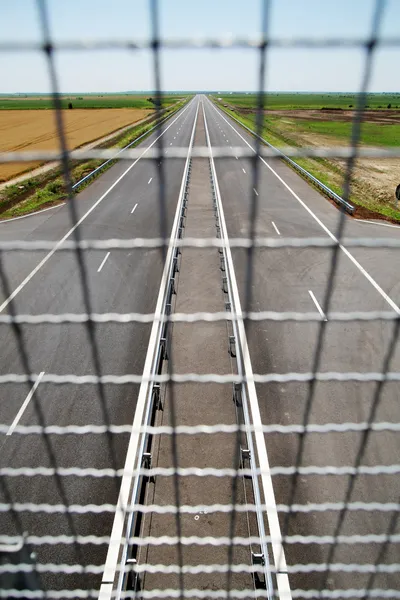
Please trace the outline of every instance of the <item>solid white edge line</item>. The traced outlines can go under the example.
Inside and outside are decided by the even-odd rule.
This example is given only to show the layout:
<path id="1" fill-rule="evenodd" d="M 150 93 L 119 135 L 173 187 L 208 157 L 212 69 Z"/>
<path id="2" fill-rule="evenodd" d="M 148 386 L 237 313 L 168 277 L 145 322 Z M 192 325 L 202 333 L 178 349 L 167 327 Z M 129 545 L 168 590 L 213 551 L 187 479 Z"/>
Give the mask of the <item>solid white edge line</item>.
<path id="1" fill-rule="evenodd" d="M 318 311 L 322 318 L 326 321 L 328 321 L 327 317 L 326 316 L 316 298 L 314 294 L 311 290 L 308 290 L 309 293 Z"/>
<path id="2" fill-rule="evenodd" d="M 151 176 L 148 182 L 148 184 L 150 184 L 153 178 Z"/>
<path id="3" fill-rule="evenodd" d="M 362 266 L 352 254 L 340 243 L 339 247 L 377 291 L 391 307 L 396 313 L 400 315 L 400 308 L 388 295 L 373 278 Z M 279 175 L 260 155 L 260 159 L 290 193 L 303 207 L 335 243 L 339 243 L 337 238 L 319 218 L 315 214 L 307 205 Z M 246 144 L 250 148 L 255 152 L 254 148 L 247 141 L 225 117 L 221 113 L 221 116 L 236 133 Z M 219 109 L 217 109 L 211 101 L 207 99 L 215 110 L 219 113 Z"/>
<path id="4" fill-rule="evenodd" d="M 253 423 L 256 430 L 255 439 L 259 462 L 263 469 L 269 470 L 269 462 L 265 440 L 262 430 L 262 423 L 255 385 L 253 379 L 253 373 L 247 340 L 239 294 L 230 246 L 228 242 L 226 249 L 226 255 L 231 275 L 232 293 L 234 300 L 238 322 L 239 339 L 242 350 L 245 373 L 248 382 L 247 386 Z M 268 508 L 267 513 L 270 534 L 273 539 L 272 548 L 275 564 L 277 571 L 276 578 L 279 594 L 286 598 L 291 599 L 291 591 L 287 571 L 285 554 L 283 546 L 278 514 L 271 475 L 263 474 L 261 478 L 263 491 Z M 215 177 L 215 186 L 220 208 L 220 223 L 224 239 L 229 242 L 227 229 L 218 181 L 215 167 L 205 111 L 203 106 L 206 136 L 210 150 L 210 159 Z"/>
<path id="5" fill-rule="evenodd" d="M 279 230 L 274 222 L 275 221 L 271 221 L 272 224 L 275 230 L 278 235 L 281 235 Z"/>
<path id="6" fill-rule="evenodd" d="M 124 475 L 121 482 L 120 490 L 110 539 L 110 543 L 107 554 L 99 596 L 103 600 L 109 600 L 111 597 L 120 548 L 120 543 L 123 533 L 126 514 L 126 508 L 130 502 L 131 487 L 133 478 L 131 475 Z M 131 471 L 134 464 L 140 439 L 139 431 L 141 426 L 145 409 L 149 386 L 148 380 L 152 369 L 160 322 L 155 319 L 152 326 L 143 372 L 143 381 L 140 387 L 134 417 L 133 425 L 126 456 L 124 470 Z M 199 107 L 198 101 L 191 137 L 188 148 L 188 153 L 182 179 L 176 211 L 171 233 L 170 241 L 162 275 L 156 307 L 155 314 L 161 314 L 169 273 L 169 266 L 173 249 L 173 242 L 175 238 L 178 226 L 180 210 L 180 201 L 183 196 L 186 175 L 189 163 L 190 155 L 193 142 Z"/>
<path id="7" fill-rule="evenodd" d="M 98 272 L 100 272 L 102 269 L 105 263 L 110 255 L 110 250 L 106 255 L 99 267 L 97 271 Z"/>
<path id="8" fill-rule="evenodd" d="M 132 209 L 131 212 L 131 214 L 133 214 L 138 205 L 137 202 Z"/>
<path id="9" fill-rule="evenodd" d="M 4 223 L 8 223 L 15 220 L 24 219 L 32 216 L 41 214 L 50 210 L 52 210 L 56 208 L 59 208 L 65 205 L 65 201 L 61 203 L 47 208 L 42 210 L 36 211 L 35 212 L 20 216 L 2 220 L 0 220 L 0 225 Z"/>
<path id="10" fill-rule="evenodd" d="M 159 139 L 182 115 L 191 105 L 193 101 L 191 101 L 183 110 L 150 145 L 146 147 L 142 154 L 126 169 L 106 191 L 92 206 L 78 221 L 63 237 L 60 241 L 56 243 L 54 247 L 38 264 L 18 286 L 11 294 L 0 306 L 0 314 L 9 304 L 42 267 L 53 255 L 57 250 L 72 234 L 81 224 L 87 217 L 102 201 L 126 175 Z"/>
<path id="11" fill-rule="evenodd" d="M 368 224 L 373 225 L 385 226 L 388 227 L 393 228 L 400 229 L 400 226 L 392 224 L 380 222 L 366 220 L 360 219 L 355 219 L 355 222 L 359 222 Z"/>
<path id="12" fill-rule="evenodd" d="M 43 370 L 38 376 L 35 382 L 25 400 L 9 428 L 6 435 L 11 436 L 20 419 L 25 411 L 36 390 L 39 385 L 41 380 L 45 373 Z"/>

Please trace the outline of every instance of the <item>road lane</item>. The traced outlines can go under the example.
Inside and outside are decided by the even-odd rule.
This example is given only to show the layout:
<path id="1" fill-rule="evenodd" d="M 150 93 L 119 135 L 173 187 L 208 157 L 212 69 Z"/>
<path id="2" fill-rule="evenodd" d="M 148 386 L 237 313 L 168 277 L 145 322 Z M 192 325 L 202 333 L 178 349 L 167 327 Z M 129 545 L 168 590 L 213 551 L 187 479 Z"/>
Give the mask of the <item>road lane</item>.
<path id="1" fill-rule="evenodd" d="M 106 218 L 114 220 L 119 205 L 127 202 L 135 194 L 143 198 L 147 198 L 149 191 L 144 185 L 150 177 L 157 173 L 157 165 L 153 161 L 138 159 L 134 161 L 121 160 L 77 196 L 75 205 L 77 217 L 85 225 L 92 223 L 107 224 Z M 69 206 L 66 204 L 58 209 L 19 220 L 0 223 L 0 237 L 1 241 L 26 240 L 42 240 L 58 242 L 68 234 L 73 226 Z M 9 278 L 11 286 L 14 290 L 48 253 L 23 253 L 11 252 L 4 257 L 5 268 Z M 162 125 L 162 142 L 165 147 L 180 123 L 183 127 L 181 137 L 177 145 L 184 147 L 188 146 L 190 134 L 190 123 L 194 117 L 195 106 L 192 101 L 171 118 L 173 120 Z M 178 160 L 167 163 L 171 181 L 180 180 L 183 168 L 184 161 Z M 144 153 L 149 146 L 155 146 L 159 134 L 155 132 L 137 147 L 142 148 Z M 5 310 L 1 303 L 4 299 L 4 291 L 0 289 L 0 310 Z"/>
<path id="2" fill-rule="evenodd" d="M 283 249 L 257 252 L 254 267 L 252 310 L 302 311 L 319 313 L 309 291 L 322 307 L 329 270 L 331 249 Z M 163 264 L 159 251 L 134 251 L 112 250 L 100 273 L 98 269 L 106 254 L 105 250 L 84 252 L 93 309 L 100 312 L 152 311 Z M 83 239 L 159 235 L 158 173 L 151 161 L 140 161 L 79 227 Z M 319 323 L 267 323 L 249 329 L 249 342 L 254 373 L 308 371 L 312 361 Z M 23 327 L 32 372 L 91 373 L 95 370 L 85 327 L 80 325 L 38 326 Z M 379 370 L 392 328 L 391 323 L 328 323 L 320 370 Z M 81 312 L 85 309 L 75 256 L 68 252 L 54 255 L 16 298 L 18 312 L 41 313 Z M 326 233 L 272 172 L 261 164 L 257 195 L 259 206 L 257 233 L 273 236 L 326 237 Z M 38 424 L 34 401 L 40 402 L 47 424 L 104 424 L 105 417 L 96 386 L 60 386 L 40 384 L 20 420 L 26 424 Z M 35 478 L 6 479 L 15 500 L 38 502 L 66 502 L 84 503 L 114 501 L 117 492 L 113 480 L 63 478 L 63 491 L 54 478 Z M 95 326 L 102 370 L 107 373 L 141 373 L 150 326 L 105 324 Z M 371 384 L 331 383 L 317 384 L 310 421 L 314 423 L 361 421 L 367 418 L 374 388 Z M 215 160 L 229 236 L 247 236 L 252 167 L 250 160 L 234 159 Z M 110 457 L 107 436 L 52 436 L 50 441 L 58 466 L 109 467 L 113 459 L 122 466 L 128 436 L 118 436 Z M 388 310 L 387 302 L 345 255 L 340 253 L 331 310 Z M 257 386 L 263 423 L 301 423 L 308 389 L 306 384 L 288 383 Z M 358 433 L 307 435 L 302 464 L 352 464 L 360 439 Z M 52 464 L 46 439 L 31 436 L 23 438 L 15 434 L 2 440 L 0 466 L 48 466 Z M 339 212 L 284 165 L 271 160 L 274 169 L 334 233 Z M 300 477 L 295 502 L 343 501 L 346 477 L 325 478 L 310 475 Z M 60 239 L 69 227 L 66 207 L 33 218 L 32 230 L 25 219 L 7 225 L 24 228 L 26 239 Z M 375 250 L 356 249 L 351 252 L 375 276 L 384 289 L 397 302 L 394 252 L 379 255 Z M 138 386 L 104 386 L 105 405 L 115 424 L 132 423 Z M 72 544 L 62 550 L 45 547 L 40 550 L 39 561 L 101 564 L 106 549 L 87 545 L 83 557 Z M 396 501 L 399 490 L 390 476 L 376 478 L 360 477 L 353 499 Z M 333 533 L 338 513 L 304 514 L 291 518 L 289 533 L 316 534 Z M 299 442 L 296 436 L 269 435 L 266 439 L 271 465 L 294 465 Z M 43 518 L 27 513 L 22 515 L 22 529 L 41 535 L 72 531 L 65 514 Z M 366 464 L 392 463 L 399 447 L 394 434 L 374 434 L 366 455 Z M 390 514 L 353 513 L 345 522 L 344 533 L 384 532 Z M 33 385 L 7 386 L 1 400 L 1 421 L 11 424 Z M 184 161 L 174 159 L 166 162 L 166 191 L 168 228 L 176 203 Z M 219 120 L 224 136 L 216 124 L 217 112 L 205 102 L 212 145 L 240 145 L 244 143 L 223 120 Z M 81 534 L 110 534 L 113 515 L 74 515 L 75 529 Z M 19 350 L 10 328 L 1 327 L 3 345 L 2 372 L 23 372 Z M 323 562 L 328 557 L 327 546 L 287 546 L 287 562 Z M 378 546 L 340 546 L 335 561 L 374 562 Z M 114 182 L 109 178 L 114 167 L 83 192 L 77 205 L 81 215 Z M 396 385 L 386 384 L 377 420 L 399 421 Z M 97 586 L 97 577 L 47 575 L 45 585 L 52 588 Z M 190 107 L 182 120 L 182 129 L 165 138 L 168 145 L 188 141 L 195 111 Z M 243 306 L 247 263 L 244 251 L 232 251 Z M 333 588 L 364 586 L 366 577 L 333 574 L 327 583 Z M 379 229 L 379 237 L 395 235 L 395 230 L 346 221 L 353 235 L 367 235 L 364 228 Z M 322 580 L 319 575 L 291 577 L 293 587 L 318 587 Z M 277 502 L 289 501 L 289 478 L 275 477 Z M 18 274 L 29 270 L 20 252 L 7 265 Z M 11 533 L 18 530 L 10 517 L 0 516 L 1 531 Z M 376 579 L 384 587 L 399 587 L 397 574 Z M 395 558 L 391 548 L 386 560 Z M 399 368 L 397 356 L 392 368 Z"/>
<path id="3" fill-rule="evenodd" d="M 90 336 L 95 335 L 101 372 L 115 374 L 142 373 L 151 324 L 99 324 L 91 332 L 85 324 L 22 326 L 23 339 L 31 372 L 84 374 L 97 372 L 91 349 Z M 105 251 L 86 251 L 83 256 L 92 310 L 100 312 L 150 312 L 154 310 L 163 266 L 161 250 L 112 250 L 100 270 L 100 266 L 106 255 Z M 158 237 L 160 231 L 158 171 L 152 161 L 139 161 L 79 226 L 80 239 L 130 238 L 140 236 Z M 47 425 L 55 425 L 124 424 L 133 422 L 138 385 L 104 386 L 102 390 L 93 385 L 50 385 L 43 382 L 36 389 L 19 422 L 31 425 L 39 424 L 38 406 Z M 1 436 L 0 467 L 72 466 L 98 468 L 123 467 L 128 435 L 48 436 L 21 436 L 14 432 L 12 436 Z M 53 255 L 35 274 L 16 297 L 14 303 L 17 313 L 85 313 L 81 274 L 74 252 L 61 252 Z M 105 502 L 115 502 L 118 494 L 118 480 L 69 477 L 39 477 L 5 478 L 6 484 L 14 502 L 101 504 Z M 13 521 L 12 514 L 0 514 L 0 532 L 12 535 L 21 530 L 38 535 L 68 533 L 110 535 L 113 515 L 72 515 L 72 525 L 64 513 L 46 517 L 25 512 L 20 515 L 21 523 Z M 66 206 L 49 218 L 31 217 L 35 220 L 28 227 L 27 220 L 11 222 L 13 233 L 2 224 L 0 235 L 22 239 L 19 232 L 24 231 L 24 239 L 60 239 L 70 227 Z M 41 546 L 38 550 L 38 562 L 103 564 L 107 547 L 86 546 L 84 556 L 73 544 L 62 547 Z M 169 233 L 178 198 L 184 164 L 183 159 L 171 159 L 165 165 L 166 228 Z M 1 357 L 1 373 L 24 373 L 24 366 L 15 333 L 10 327 L 2 325 L 1 332 L 4 351 Z M 82 193 L 77 204 L 79 216 L 83 215 L 120 176 L 120 165 L 117 164 Z M 2 386 L 0 409 L 1 422 L 11 424 L 32 386 Z M 99 578 L 88 575 L 48 575 L 42 578 L 46 589 L 98 587 Z M 193 102 L 176 123 L 181 126 L 178 145 L 188 147 L 197 103 Z M 11 272 L 11 284 L 19 282 L 32 264 L 25 265 L 23 253 L 17 252 L 5 265 Z M 176 135 L 175 126 L 165 133 L 167 141 Z M 6 500 L 4 487 L 0 499 Z M 132 215 L 133 204 L 138 206 Z"/>
<path id="4" fill-rule="evenodd" d="M 332 250 L 319 248 L 289 249 L 255 251 L 251 310 L 265 310 L 309 312 L 317 309 L 310 296 L 310 289 L 322 307 L 329 276 Z M 335 234 L 340 212 L 282 163 L 267 160 L 273 171 L 260 161 L 257 189 L 258 210 L 256 232 L 260 235 L 277 235 L 271 226 L 273 220 L 282 236 L 328 238 L 318 219 Z M 392 310 L 385 293 L 393 304 L 399 300 L 398 278 L 395 269 L 395 251 L 352 250 L 352 254 L 383 289 L 381 294 L 359 266 L 340 250 L 338 256 L 334 290 L 330 306 L 330 311 L 377 310 Z M 249 347 L 255 373 L 307 372 L 311 369 L 319 328 L 317 323 L 281 323 L 265 322 L 249 327 Z M 363 323 L 356 322 L 338 323 L 328 322 L 325 327 L 325 336 L 319 371 L 381 371 L 394 323 L 375 322 Z M 359 422 L 368 419 L 375 390 L 374 384 L 328 382 L 316 384 L 309 422 L 314 423 Z M 249 229 L 250 193 L 253 185 L 251 159 L 216 159 L 216 166 L 229 235 L 233 237 L 247 237 Z M 264 424 L 302 424 L 309 385 L 290 382 L 256 386 Z M 336 434 L 306 435 L 302 465 L 352 465 L 361 441 L 360 433 Z M 348 477 L 310 476 L 298 477 L 294 502 L 343 502 Z M 244 139 L 254 147 L 254 141 L 233 122 L 207 102 L 205 106 L 212 146 L 225 146 L 228 130 L 231 146 L 246 146 Z M 351 500 L 397 502 L 400 486 L 393 476 L 363 477 L 358 478 Z M 290 519 L 289 534 L 333 535 L 339 512 L 298 514 Z M 392 464 L 399 452 L 398 441 L 394 434 L 374 433 L 367 445 L 363 465 Z M 267 443 L 271 466 L 292 466 L 296 462 L 300 439 L 294 435 L 269 435 Z M 391 514 L 354 512 L 345 517 L 342 533 L 385 533 Z M 289 564 L 309 562 L 321 563 L 331 558 L 328 545 L 286 545 L 286 557 Z M 334 556 L 334 562 L 375 562 L 379 545 L 347 546 L 341 543 Z M 386 384 L 375 420 L 399 421 L 400 416 L 397 385 Z M 366 586 L 368 575 L 330 573 L 328 587 L 335 589 Z M 235 250 L 233 256 L 243 305 L 246 299 L 247 252 Z M 291 576 L 292 587 L 320 589 L 325 577 L 315 574 Z M 291 479 L 281 476 L 274 479 L 277 502 L 289 502 Z M 363 225 L 346 216 L 346 236 L 374 235 L 377 225 L 367 234 Z M 398 575 L 385 575 L 384 587 L 399 587 Z M 391 364 L 393 370 L 399 370 L 400 362 L 398 352 Z M 390 548 L 385 561 L 394 559 L 396 548 Z M 395 231 L 387 228 L 387 236 L 393 236 Z M 382 227 L 378 237 L 387 237 Z M 286 524 L 281 515 L 281 527 Z"/>

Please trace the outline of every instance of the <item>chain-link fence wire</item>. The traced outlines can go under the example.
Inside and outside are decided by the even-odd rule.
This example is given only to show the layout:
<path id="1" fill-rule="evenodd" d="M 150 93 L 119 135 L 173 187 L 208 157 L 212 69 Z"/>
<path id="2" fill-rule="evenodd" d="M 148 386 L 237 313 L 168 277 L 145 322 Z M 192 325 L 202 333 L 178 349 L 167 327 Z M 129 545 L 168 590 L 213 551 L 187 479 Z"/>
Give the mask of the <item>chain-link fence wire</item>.
<path id="1" fill-rule="evenodd" d="M 46 0 L 37 1 L 43 43 L 0 43 L 1 53 L 41 49 L 47 61 L 59 144 L 59 151 L 1 153 L 0 162 L 59 159 L 63 171 L 71 230 L 60 242 L 0 240 L 0 277 L 4 299 L 0 309 L 0 325 L 13 331 L 23 370 L 0 375 L 0 384 L 26 386 L 35 413 L 35 424 L 16 424 L 12 432 L 18 439 L 39 437 L 43 442 L 43 464 L 0 464 L 2 497 L 0 513 L 11 516 L 0 533 L 0 573 L 3 597 L 96 597 L 99 591 L 89 586 L 104 574 L 105 551 L 117 543 L 119 556 L 109 596 L 232 598 L 286 596 L 277 583 L 284 552 L 289 559 L 284 570 L 292 584 L 287 597 L 322 598 L 398 598 L 400 563 L 395 558 L 400 540 L 398 526 L 399 498 L 353 498 L 359 478 L 398 481 L 400 469 L 395 453 L 388 462 L 383 453 L 365 460 L 371 435 L 398 435 L 400 428 L 394 409 L 392 422 L 378 418 L 386 385 L 398 385 L 400 374 L 393 366 L 398 336 L 400 308 L 379 288 L 391 311 L 331 310 L 341 253 L 349 248 L 397 249 L 400 242 L 395 238 L 345 238 L 347 218 L 344 208 L 338 212 L 336 232 L 329 237 L 277 238 L 259 237 L 256 233 L 261 200 L 257 191 L 262 183 L 263 159 L 280 157 L 280 150 L 263 145 L 264 106 L 268 106 L 267 54 L 270 48 L 362 48 L 365 53 L 364 73 L 354 113 L 349 148 L 285 148 L 285 156 L 335 157 L 347 160 L 342 199 L 349 204 L 353 169 L 359 157 L 399 157 L 399 149 L 360 148 L 360 138 L 372 69 L 377 47 L 400 47 L 400 38 L 383 39 L 380 30 L 386 2 L 377 0 L 368 39 L 275 39 L 269 32 L 271 1 L 261 1 L 261 37 L 253 39 L 162 39 L 159 21 L 159 2 L 150 0 L 151 39 L 145 42 L 112 40 L 52 42 Z M 183 238 L 177 227 L 174 239 L 167 228 L 166 179 L 169 158 L 189 158 L 187 149 L 173 148 L 165 157 L 162 121 L 163 91 L 160 60 L 163 50 L 196 48 L 251 48 L 258 55 L 259 69 L 254 138 L 250 144 L 231 148 L 212 147 L 212 155 L 217 162 L 237 156 L 250 159 L 252 166 L 247 237 Z M 114 158 L 113 150 L 68 151 L 54 54 L 67 49 L 82 50 L 90 49 L 149 49 L 153 54 L 156 119 L 156 147 L 143 153 L 141 148 L 126 150 L 117 159 L 131 161 L 140 158 L 152 161 L 158 174 L 159 238 L 88 239 L 81 236 L 79 213 L 70 175 L 71 159 Z M 246 274 L 242 310 L 236 303 L 224 312 L 179 313 L 167 308 L 173 289 L 167 290 L 161 308 L 153 313 L 95 313 L 84 253 L 93 250 L 160 250 L 162 262 L 167 261 L 172 246 L 176 261 L 184 249 L 217 248 L 223 252 L 238 249 L 246 252 Z M 221 373 L 175 373 L 168 329 L 174 323 L 220 322 L 243 324 L 250 344 L 262 323 L 315 323 L 319 328 L 309 372 Z M 288 424 L 243 422 L 203 425 L 179 426 L 174 403 L 174 386 L 187 382 L 228 384 L 250 386 L 303 383 L 307 389 L 301 421 Z M 257 282 L 254 265 L 257 253 L 300 248 L 329 252 L 328 277 L 321 308 L 324 316 L 309 312 L 254 311 L 252 293 Z M 31 314 L 18 310 L 17 297 L 23 286 L 14 287 L 6 258 L 20 252 L 47 252 L 40 266 L 60 253 L 74 254 L 82 292 L 83 313 Z M 297 441 L 294 464 L 259 462 L 260 446 L 247 469 L 236 452 L 231 468 L 196 467 L 184 468 L 179 465 L 177 443 L 179 436 L 212 436 L 222 432 L 235 435 L 239 447 L 241 434 Z M 85 326 L 93 369 L 88 374 L 35 373 L 23 328 L 44 326 Z M 160 333 L 156 368 L 149 373 L 103 373 L 96 328 L 103 325 L 154 324 Z M 377 322 L 393 327 L 382 356 L 376 356 L 375 369 L 368 371 L 321 370 L 328 325 L 356 323 L 361 327 Z M 137 428 L 129 423 L 117 424 L 108 404 L 106 388 L 148 384 L 146 402 L 156 399 L 155 386 L 168 386 L 171 423 L 165 426 L 143 419 Z M 102 423 L 47 425 L 41 387 L 94 386 Z M 331 383 L 376 386 L 365 418 L 351 421 L 312 423 L 318 385 Z M 232 478 L 231 503 L 185 506 L 180 500 L 180 484 L 183 477 Z M 357 434 L 356 456 L 345 465 L 321 464 L 319 456 L 310 461 L 305 449 L 310 436 Z M 100 468 L 80 463 L 60 464 L 58 440 L 90 435 L 105 437 L 108 463 Z M 142 503 L 140 493 L 121 503 L 120 482 L 125 476 L 142 486 L 152 477 L 172 477 L 174 493 L 167 504 Z M 181 522 L 184 515 L 203 512 L 229 514 L 226 537 L 183 536 Z M 276 481 L 286 477 L 286 502 L 276 502 L 263 492 L 262 503 L 238 501 L 238 484 L 243 476 L 260 482 L 265 475 Z M 305 477 L 327 480 L 337 477 L 346 478 L 341 500 L 297 501 L 300 480 Z M 120 548 L 134 549 L 161 545 L 178 547 L 178 564 L 154 564 L 122 559 Z M 138 514 L 175 515 L 176 536 L 125 528 L 130 516 Z M 120 514 L 125 525 L 121 539 L 77 527 L 77 515 L 112 516 Z M 184 564 L 184 547 L 228 546 L 227 564 Z M 72 492 L 68 479 L 107 482 L 108 501 L 81 504 Z M 144 461 L 148 441 L 162 435 L 171 436 L 172 464 L 168 469 Z M 235 536 L 237 518 L 263 511 L 268 532 Z M 134 434 L 146 441 L 139 445 L 133 463 L 122 468 L 116 438 Z M 208 575 L 217 573 L 226 575 L 225 589 L 191 589 L 185 584 L 187 575 Z M 232 574 L 250 575 L 253 581 L 264 574 L 266 561 L 274 588 L 234 589 Z M 178 574 L 177 588 L 139 589 L 145 573 Z M 30 495 L 30 483 L 34 478 L 55 483 L 57 502 L 37 502 Z M 299 515 L 336 514 L 331 534 L 299 525 Z M 233 548 L 266 545 L 270 556 L 240 564 L 233 560 Z M 190 157 L 210 158 L 211 144 L 190 148 Z M 28 514 L 43 521 L 38 533 L 28 532 L 24 516 Z M 309 547 L 323 547 L 323 562 L 307 561 Z M 276 540 L 268 518 L 271 512 L 279 514 L 281 529 Z M 367 524 L 375 513 L 386 516 L 380 531 Z M 366 521 L 367 525 L 358 531 L 350 520 L 355 515 Z M 373 560 L 365 560 L 362 548 L 374 546 Z M 54 515 L 64 516 L 63 526 L 49 524 Z M 0 429 L 4 436 L 10 433 L 10 425 L 2 422 Z M 282 556 L 277 558 L 270 550 L 277 542 Z M 342 560 L 336 558 L 342 547 L 349 551 Z M 305 549 L 303 561 L 302 551 L 292 554 L 293 547 Z M 350 587 L 352 579 L 363 584 Z M 18 480 L 25 491 L 22 500 Z M 93 548 L 101 548 L 102 554 L 93 553 Z M 80 581 L 79 589 L 69 582 Z M 220 200 L 228 211 L 223 194 Z"/>

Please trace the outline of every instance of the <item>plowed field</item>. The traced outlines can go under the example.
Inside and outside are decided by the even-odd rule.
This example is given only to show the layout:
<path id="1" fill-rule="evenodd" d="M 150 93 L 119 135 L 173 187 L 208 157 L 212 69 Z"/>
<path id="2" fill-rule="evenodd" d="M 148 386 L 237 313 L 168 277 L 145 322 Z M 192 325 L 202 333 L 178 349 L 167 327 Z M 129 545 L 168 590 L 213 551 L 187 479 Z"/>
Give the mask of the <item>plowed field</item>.
<path id="1" fill-rule="evenodd" d="M 41 150 L 53 150 L 59 148 L 53 110 L 0 110 L 0 151 Z M 70 149 L 76 148 L 100 138 L 125 126 L 150 116 L 151 112 L 147 109 L 68 109 L 62 111 L 65 130 L 67 135 L 67 142 Z M 0 181 L 6 181 L 16 175 L 38 165 L 40 163 L 9 163 L 0 165 Z"/>

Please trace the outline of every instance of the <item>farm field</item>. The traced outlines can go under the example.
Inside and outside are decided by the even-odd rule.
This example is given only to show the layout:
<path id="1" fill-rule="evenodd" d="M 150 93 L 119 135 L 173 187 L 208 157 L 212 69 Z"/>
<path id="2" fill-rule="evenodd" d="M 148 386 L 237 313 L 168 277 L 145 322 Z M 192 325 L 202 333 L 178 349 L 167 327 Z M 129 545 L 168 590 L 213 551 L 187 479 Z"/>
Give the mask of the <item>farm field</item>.
<path id="1" fill-rule="evenodd" d="M 275 95 L 275 109 L 272 109 L 274 95 L 268 95 L 264 115 L 263 137 L 276 146 L 293 146 L 297 147 L 314 146 L 344 146 L 349 144 L 354 113 L 352 109 L 328 106 L 327 95 L 323 96 L 325 107 L 310 107 L 310 98 L 315 97 L 313 101 L 322 103 L 317 94 L 296 94 L 291 96 L 291 103 L 294 97 L 298 99 L 298 105 L 292 104 L 292 108 L 283 108 L 289 101 L 286 94 Z M 372 216 L 379 214 L 389 219 L 400 220 L 400 213 L 396 208 L 394 192 L 400 181 L 400 159 L 358 159 L 353 172 L 351 202 L 357 206 L 356 216 L 364 217 L 368 216 L 364 209 Z M 368 97 L 369 108 L 365 111 L 361 132 L 361 144 L 365 146 L 381 146 L 396 147 L 400 146 L 400 108 L 396 108 L 396 103 L 400 107 L 400 95 L 374 94 Z M 346 162 L 336 159 L 307 159 L 297 159 L 297 162 L 337 193 L 342 194 L 343 179 L 346 169 Z M 227 95 L 217 102 L 254 130 L 254 120 L 257 100 L 255 95 Z M 339 94 L 329 96 L 332 104 L 343 102 L 343 96 Z M 382 108 L 382 96 L 387 104 Z"/>
<path id="2" fill-rule="evenodd" d="M 52 110 L 2 110 L 0 114 L 0 151 L 39 150 L 53 150 L 58 148 L 54 114 Z M 90 110 L 76 109 L 63 111 L 63 116 L 69 149 L 79 147 L 102 137 L 127 125 L 133 124 L 152 115 L 152 111 L 148 109 L 94 109 Z M 8 163 L 0 165 L 0 182 L 6 181 L 14 176 L 35 167 L 39 163 Z"/>
<path id="3" fill-rule="evenodd" d="M 62 107 L 67 109 L 70 102 L 74 109 L 115 108 L 123 108 L 154 109 L 154 103 L 149 99 L 154 99 L 150 94 L 146 95 L 126 94 L 70 94 L 63 95 L 61 99 Z M 51 95 L 29 95 L 17 94 L 15 95 L 0 95 L 0 110 L 52 109 L 54 107 Z M 167 107 L 184 97 L 177 94 L 163 96 L 163 108 Z"/>
<path id="4" fill-rule="evenodd" d="M 264 97 L 264 106 L 270 110 L 289 109 L 319 109 L 323 108 L 350 109 L 355 107 L 357 103 L 357 95 L 349 93 L 348 94 L 330 93 L 290 93 L 268 92 Z M 383 94 L 369 94 L 366 103 L 367 107 L 373 109 L 400 108 L 400 93 L 385 93 Z M 248 108 L 253 109 L 257 104 L 257 95 L 244 93 L 238 94 L 214 94 L 214 96 L 240 108 Z"/>

